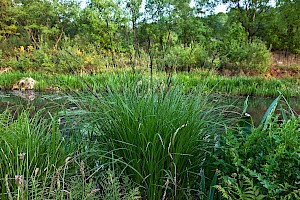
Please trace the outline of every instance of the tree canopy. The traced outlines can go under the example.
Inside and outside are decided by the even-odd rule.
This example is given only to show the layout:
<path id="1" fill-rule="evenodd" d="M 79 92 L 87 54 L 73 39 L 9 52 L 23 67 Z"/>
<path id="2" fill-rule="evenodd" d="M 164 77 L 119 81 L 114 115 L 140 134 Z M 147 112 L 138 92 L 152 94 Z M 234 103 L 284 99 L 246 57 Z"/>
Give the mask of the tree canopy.
<path id="1" fill-rule="evenodd" d="M 0 35 L 1 49 L 6 55 L 10 55 L 14 48 L 31 45 L 38 50 L 42 44 L 55 49 L 62 47 L 64 40 L 74 40 L 73 45 L 80 49 L 86 48 L 89 43 L 100 52 L 122 52 L 138 58 L 142 52 L 151 52 L 161 59 L 165 59 L 165 54 L 176 51 L 190 52 L 186 54 L 191 56 L 196 49 L 201 49 L 208 58 L 209 62 L 221 64 L 223 59 L 228 59 L 229 47 L 235 48 L 239 46 L 258 41 L 264 44 L 267 49 L 285 51 L 296 53 L 300 51 L 300 18 L 298 12 L 300 8 L 300 1 L 278 0 L 275 5 L 272 0 L 222 0 L 144 0 L 89 0 L 85 7 L 80 6 L 80 2 L 75 0 L 0 0 Z M 220 4 L 227 4 L 227 13 L 214 13 L 215 6 Z"/>

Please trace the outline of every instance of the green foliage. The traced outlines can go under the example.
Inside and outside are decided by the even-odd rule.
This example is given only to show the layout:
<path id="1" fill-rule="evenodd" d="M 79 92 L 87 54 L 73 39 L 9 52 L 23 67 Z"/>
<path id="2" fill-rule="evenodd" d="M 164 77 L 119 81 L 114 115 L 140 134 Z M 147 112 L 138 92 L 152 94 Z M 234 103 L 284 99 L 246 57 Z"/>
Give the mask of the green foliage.
<path id="1" fill-rule="evenodd" d="M 222 186 L 217 188 L 225 195 L 234 199 L 236 192 L 243 191 L 243 186 L 237 184 L 244 178 L 246 182 L 251 183 L 250 188 L 256 194 L 262 194 L 269 198 L 276 198 L 281 197 L 286 199 L 295 198 L 299 195 L 299 180 L 300 176 L 298 155 L 300 150 L 298 136 L 299 122 L 300 118 L 295 116 L 292 110 L 289 118 L 286 110 L 282 110 L 284 114 L 281 122 L 277 116 L 273 114 L 280 98 L 279 96 L 271 105 L 263 118 L 262 123 L 259 127 L 254 129 L 246 134 L 241 127 L 237 130 L 232 131 L 228 130 L 224 139 L 225 146 L 223 150 L 222 167 L 222 175 L 230 181 L 231 186 L 226 183 L 225 190 Z M 229 177 L 235 174 L 234 180 Z M 241 197 L 242 193 L 237 194 Z"/>
<path id="2" fill-rule="evenodd" d="M 253 42 L 245 44 L 245 45 L 239 47 L 231 46 L 225 59 L 226 63 L 222 64 L 230 68 L 231 68 L 232 66 L 233 70 L 248 72 L 256 72 L 263 73 L 267 72 L 271 63 L 271 55 L 270 53 L 262 42 L 258 41 L 253 41 Z"/>
<path id="3" fill-rule="evenodd" d="M 166 54 L 164 60 L 166 68 L 167 67 L 169 67 L 175 70 L 177 69 L 178 70 L 185 71 L 189 69 L 194 68 L 204 67 L 205 62 L 207 57 L 207 53 L 203 46 L 197 45 L 193 47 L 191 47 L 175 46 L 170 48 Z"/>
<path id="4" fill-rule="evenodd" d="M 243 71 L 247 73 L 252 72 L 256 72 L 263 73 L 267 72 L 271 63 L 271 54 L 266 47 L 264 43 L 259 40 L 247 41 L 247 35 L 243 27 L 239 24 L 233 24 L 230 30 L 226 36 L 225 36 L 223 44 L 222 51 L 223 56 L 221 62 L 221 67 L 227 69 L 238 72 Z"/>
<path id="5" fill-rule="evenodd" d="M 0 42 L 3 40 L 7 39 L 10 35 L 12 35 L 16 34 L 17 28 L 17 27 L 15 24 L 15 20 L 11 11 L 11 2 L 8 0 L 1 0 L 0 3 Z"/>
<path id="6" fill-rule="evenodd" d="M 190 6 L 190 2 L 186 0 L 175 1 L 167 0 L 159 1 L 155 0 L 139 1 L 128 0 L 124 1 L 116 0 L 107 1 L 101 0 L 90 0 L 85 7 L 80 7 L 78 1 L 68 0 L 51 0 L 47 1 L 33 0 L 28 1 L 22 0 L 13 1 L 1 0 L 0 22 L 1 48 L 4 55 L 4 66 L 11 65 L 14 69 L 22 71 L 44 70 L 63 73 L 81 72 L 85 67 L 86 57 L 93 58 L 88 65 L 98 68 L 109 67 L 141 66 L 145 68 L 150 65 L 155 66 L 160 70 L 170 67 L 188 71 L 199 67 L 226 70 L 230 71 L 234 74 L 245 73 L 249 74 L 266 73 L 271 64 L 270 55 L 265 44 L 270 48 L 290 51 L 296 53 L 299 49 L 299 18 L 297 14 L 299 3 L 287 1 L 279 1 L 277 7 L 272 7 L 269 1 L 224 1 L 230 3 L 228 13 L 203 15 L 202 11 L 217 5 L 218 1 L 195 1 L 195 6 Z M 21 46 L 33 46 L 34 50 L 31 55 L 21 55 L 15 50 Z M 78 56 L 74 53 L 77 49 L 81 50 L 85 55 Z"/>
<path id="7" fill-rule="evenodd" d="M 259 1 L 239 1 L 225 0 L 228 4 L 228 12 L 215 14 L 210 12 L 220 1 L 194 1 L 194 6 L 187 0 L 148 0 L 144 2 L 140 0 L 109 0 L 90 0 L 86 6 L 80 6 L 78 1 L 72 0 L 14 0 L 1 0 L 0 23 L 0 48 L 3 52 L 4 66 L 11 65 L 14 69 L 22 71 L 45 70 L 53 72 L 60 72 L 69 73 L 82 71 L 85 66 L 81 63 L 86 61 L 86 57 L 95 57 L 88 65 L 100 68 L 109 67 L 141 66 L 145 68 L 150 65 L 161 70 L 170 67 L 189 71 L 194 68 L 204 67 L 231 71 L 235 74 L 244 73 L 250 74 L 265 73 L 271 64 L 268 48 L 275 50 L 283 50 L 295 53 L 299 52 L 299 28 L 300 22 L 298 12 L 300 3 L 292 1 L 278 1 L 276 7 L 272 6 L 272 1 L 267 0 Z M 34 50 L 31 55 L 20 55 L 16 50 L 21 46 L 33 46 Z M 77 49 L 81 50 L 85 54 L 72 59 Z"/>
<path id="8" fill-rule="evenodd" d="M 266 196 L 261 194 L 259 187 L 255 186 L 254 185 L 253 181 L 247 177 L 243 175 L 241 176 L 243 177 L 237 177 L 237 174 L 233 174 L 232 177 L 223 177 L 222 184 L 223 182 L 224 187 L 220 186 L 221 185 L 216 185 L 215 188 L 222 193 L 222 197 L 226 199 L 232 200 L 236 199 L 245 200 L 261 200 L 265 199 Z"/>
<path id="9" fill-rule="evenodd" d="M 95 164 L 100 162 L 104 159 L 95 160 L 93 156 L 95 153 L 103 153 L 94 148 L 94 142 L 83 136 L 82 131 L 85 127 L 77 125 L 77 130 L 72 129 L 70 124 L 75 123 L 71 119 L 71 115 L 68 116 L 64 114 L 51 115 L 43 110 L 33 114 L 34 110 L 29 109 L 12 115 L 9 109 L 0 115 L 0 158 L 1 162 L 0 175 L 1 184 L 0 185 L 1 194 L 0 195 L 1 199 L 70 199 L 97 199 L 101 198 L 110 199 L 131 199 L 138 198 L 139 194 L 139 188 L 134 184 L 126 176 L 109 169 L 113 167 L 113 163 L 109 162 L 100 164 L 101 166 Z M 105 158 L 105 153 L 100 155 Z"/>
<path id="10" fill-rule="evenodd" d="M 147 81 L 137 79 L 133 76 L 129 76 L 127 81 L 123 83 L 122 87 L 116 87 L 114 82 L 108 86 L 106 94 L 93 94 L 96 96 L 91 96 L 84 102 L 89 104 L 90 111 L 90 116 L 85 115 L 85 119 L 93 124 L 100 148 L 113 155 L 116 165 L 120 171 L 124 171 L 137 184 L 143 186 L 147 199 L 160 199 L 165 195 L 169 197 L 183 198 L 188 195 L 187 190 L 189 188 L 193 189 L 195 180 L 200 162 L 204 159 L 212 147 L 214 135 L 223 127 L 211 121 L 215 118 L 222 118 L 223 114 L 218 109 L 211 106 L 207 97 L 201 94 L 197 95 L 193 93 L 189 94 L 185 94 L 177 88 L 169 87 L 163 83 L 150 85 Z"/>
<path id="11" fill-rule="evenodd" d="M 100 195 L 102 199 L 114 200 L 117 199 L 128 200 L 137 199 L 141 198 L 140 192 L 138 187 L 134 187 L 136 186 L 125 176 L 121 177 L 116 177 L 116 176 L 115 172 L 108 169 L 106 173 L 101 179 L 101 180 L 100 184 L 103 189 L 102 195 Z"/>
<path id="12" fill-rule="evenodd" d="M 20 190 L 22 197 L 30 196 L 29 188 L 39 185 L 42 187 L 50 187 L 48 185 L 51 181 L 51 177 L 55 172 L 57 166 L 63 166 L 68 156 L 70 156 L 75 149 L 75 145 L 66 144 L 67 142 L 59 132 L 57 118 L 50 120 L 42 119 L 42 114 L 37 114 L 33 117 L 30 117 L 30 112 L 24 112 L 14 120 L 12 116 L 7 112 L 0 115 L 1 128 L 0 143 L 1 149 L 0 153 L 1 163 L 0 176 L 2 179 L 2 195 L 1 199 L 5 197 L 8 193 L 7 188 L 8 186 L 13 194 L 13 196 L 20 195 Z M 4 176 L 8 176 L 8 180 L 4 180 Z M 14 183 L 13 179 L 16 179 L 17 184 Z"/>

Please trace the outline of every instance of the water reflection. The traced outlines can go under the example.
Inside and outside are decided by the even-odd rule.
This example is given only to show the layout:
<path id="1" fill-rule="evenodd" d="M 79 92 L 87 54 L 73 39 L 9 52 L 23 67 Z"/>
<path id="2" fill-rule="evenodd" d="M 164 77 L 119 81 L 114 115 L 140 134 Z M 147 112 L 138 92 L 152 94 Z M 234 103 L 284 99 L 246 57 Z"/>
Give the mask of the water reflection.
<path id="1" fill-rule="evenodd" d="M 253 121 L 256 126 L 258 126 L 268 108 L 276 98 L 256 97 L 250 97 L 248 98 L 248 102 L 247 113 L 249 113 L 252 117 Z M 291 98 L 286 100 L 286 101 L 282 98 L 278 104 L 277 109 L 274 114 L 280 114 L 281 112 L 281 108 L 287 111 L 290 109 L 289 106 L 293 109 L 294 112 L 299 114 L 300 112 L 300 99 L 298 98 Z M 247 97 L 221 97 L 221 99 L 225 99 L 222 101 L 226 104 L 232 104 L 236 106 L 238 111 L 238 112 L 242 113 L 244 105 L 244 103 Z"/>
<path id="2" fill-rule="evenodd" d="M 17 109 L 31 108 L 35 111 L 45 108 L 54 111 L 61 111 L 66 109 L 70 111 L 77 110 L 73 96 L 69 94 L 65 94 L 56 92 L 47 92 L 21 91 L 11 91 L 5 92 L 1 91 L 0 94 L 0 112 L 2 112 L 8 108 L 13 111 Z M 255 124 L 258 125 L 267 109 L 271 104 L 275 98 L 249 97 L 247 113 L 251 114 L 252 117 Z M 243 109 L 244 103 L 246 97 L 237 97 L 219 96 L 213 97 L 213 103 L 225 105 L 235 105 L 234 111 L 241 113 Z M 293 98 L 288 100 L 288 102 L 295 112 L 300 113 L 300 99 Z M 286 104 L 282 99 L 280 104 L 284 109 L 288 109 Z"/>
<path id="3" fill-rule="evenodd" d="M 35 92 L 31 90 L 25 91 L 14 90 L 13 92 L 12 90 L 12 93 L 14 96 L 22 98 L 23 99 L 28 101 L 26 102 L 30 102 L 34 100 L 36 95 L 35 95 L 36 93 Z"/>

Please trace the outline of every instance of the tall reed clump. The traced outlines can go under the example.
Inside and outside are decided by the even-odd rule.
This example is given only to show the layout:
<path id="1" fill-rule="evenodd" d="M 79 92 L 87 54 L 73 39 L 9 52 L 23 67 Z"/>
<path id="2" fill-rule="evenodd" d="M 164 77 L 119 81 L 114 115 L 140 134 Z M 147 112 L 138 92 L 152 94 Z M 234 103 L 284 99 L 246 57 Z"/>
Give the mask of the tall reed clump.
<path id="1" fill-rule="evenodd" d="M 75 121 L 70 121 L 62 116 L 48 114 L 45 110 L 41 110 L 36 113 L 30 109 L 11 116 L 9 109 L 0 115 L 0 200 L 7 200 L 18 199 L 23 200 L 30 199 L 34 200 L 47 199 L 109 199 L 136 199 L 139 195 L 139 188 L 135 185 L 125 176 L 121 176 L 118 171 L 114 171 L 112 166 L 109 162 L 96 165 L 100 159 L 96 160 L 91 155 L 94 153 L 93 142 L 82 136 L 81 131 L 82 127 L 68 128 L 71 124 L 75 125 Z M 65 125 L 67 127 L 62 130 Z"/>
<path id="2" fill-rule="evenodd" d="M 165 83 L 156 84 L 134 78 L 123 85 L 123 89 L 118 87 L 115 90 L 114 83 L 108 85 L 106 93 L 90 96 L 86 99 L 89 103 L 90 116 L 85 114 L 86 119 L 94 128 L 94 133 L 98 136 L 97 138 L 99 149 L 105 150 L 112 158 L 116 162 L 116 166 L 127 175 L 135 182 L 143 187 L 143 196 L 148 199 L 166 199 L 170 198 L 179 199 L 184 199 L 192 193 L 195 188 L 195 181 L 205 161 L 213 151 L 214 145 L 214 141 L 216 134 L 220 133 L 222 126 L 223 113 L 219 110 L 211 105 L 208 97 L 200 93 L 192 93 L 186 94 L 177 87 L 164 84 Z"/>
<path id="3" fill-rule="evenodd" d="M 61 182 L 61 177 L 66 177 L 67 170 L 72 171 L 73 167 L 71 166 L 73 154 L 77 149 L 77 145 L 66 140 L 59 130 L 59 122 L 58 117 L 52 117 L 45 118 L 46 115 L 41 111 L 33 115 L 29 110 L 23 111 L 17 116 L 12 116 L 8 110 L 0 115 L 0 159 L 1 163 L 0 174 L 0 192 L 1 190 L 0 199 L 40 199 L 51 198 L 54 192 L 64 187 L 64 181 Z"/>

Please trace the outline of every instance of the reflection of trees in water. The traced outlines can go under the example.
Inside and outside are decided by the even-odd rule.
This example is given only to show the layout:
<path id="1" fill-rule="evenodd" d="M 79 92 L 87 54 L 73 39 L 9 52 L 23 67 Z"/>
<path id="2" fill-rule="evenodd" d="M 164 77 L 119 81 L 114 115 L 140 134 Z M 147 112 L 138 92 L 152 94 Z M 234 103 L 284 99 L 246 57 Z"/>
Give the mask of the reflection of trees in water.
<path id="1" fill-rule="evenodd" d="M 8 110 L 9 108 L 10 112 L 14 113 L 24 109 L 28 108 L 32 106 L 35 106 L 35 103 L 33 103 L 36 98 L 36 94 L 35 92 L 30 90 L 25 91 L 21 91 L 15 90 L 14 91 L 4 92 L 0 93 L 0 112 L 4 112 L 7 108 Z"/>
<path id="2" fill-rule="evenodd" d="M 276 97 L 272 98 L 260 97 L 249 97 L 248 101 L 248 105 L 247 112 L 248 113 L 252 116 L 253 121 L 256 126 L 259 125 L 259 124 L 268 108 L 276 98 Z M 242 113 L 246 97 L 232 96 L 217 96 L 212 98 L 215 99 L 216 103 L 223 105 L 233 105 L 233 110 L 239 113 L 238 116 Z M 300 112 L 300 99 L 294 98 L 292 98 L 288 100 L 289 104 L 294 111 L 299 114 Z M 281 114 L 281 107 L 287 111 L 289 110 L 287 103 L 282 99 L 279 103 L 275 112 L 275 114 Z M 232 117 L 237 117 L 237 115 L 232 115 L 234 116 L 228 116 L 229 118 Z"/>
<path id="3" fill-rule="evenodd" d="M 36 95 L 36 94 L 33 90 L 21 91 L 16 90 L 12 91 L 12 94 L 18 97 L 22 97 L 21 98 L 26 100 L 29 101 L 33 101 L 35 99 Z"/>
<path id="4" fill-rule="evenodd" d="M 58 94 L 54 93 L 46 93 L 36 92 L 31 90 L 23 91 L 18 91 L 14 90 L 16 91 L 10 91 L 0 92 L 0 112 L 4 112 L 7 108 L 11 111 L 23 110 L 29 108 L 33 111 L 37 111 L 41 109 L 45 108 L 50 111 L 54 111 L 54 112 L 63 107 L 67 97 L 67 95 Z"/>
<path id="5" fill-rule="evenodd" d="M 0 92 L 0 112 L 2 112 L 8 108 L 11 110 L 23 109 L 25 108 L 34 107 L 35 112 L 39 110 L 39 109 L 46 108 L 54 112 L 58 110 L 65 108 L 69 110 L 73 106 L 72 103 L 73 99 L 70 95 L 66 94 L 48 93 L 44 93 L 36 92 L 28 90 L 29 91 L 18 91 Z M 275 98 L 250 97 L 248 101 L 248 107 L 247 111 L 252 117 L 255 125 L 258 125 L 263 117 L 264 114 Z M 242 113 L 243 108 L 246 97 L 212 96 L 212 102 L 221 105 L 228 105 L 230 104 L 234 106 L 231 110 L 236 111 L 231 113 L 228 112 L 229 117 L 237 117 L 238 114 L 234 112 Z M 300 100 L 295 98 L 289 99 L 289 103 L 296 113 L 300 113 Z M 287 110 L 289 109 L 284 101 L 280 101 L 278 108 L 280 109 L 280 105 L 281 107 Z M 280 110 L 276 110 L 276 113 L 280 114 Z"/>
<path id="6" fill-rule="evenodd" d="M 267 98 L 255 97 L 251 97 L 253 98 L 249 98 L 247 111 L 252 117 L 255 125 L 258 125 L 263 117 L 266 111 L 272 103 L 273 102 L 275 98 Z M 288 100 L 288 103 L 291 107 L 296 113 L 300 113 L 300 103 L 299 99 L 293 98 L 292 98 Z M 289 110 L 289 108 L 286 102 L 282 99 L 279 103 L 275 112 L 275 114 L 281 114 L 281 108 L 282 108 L 287 111 Z M 243 102 L 241 99 L 241 103 Z M 241 106 L 243 106 L 242 103 Z"/>

